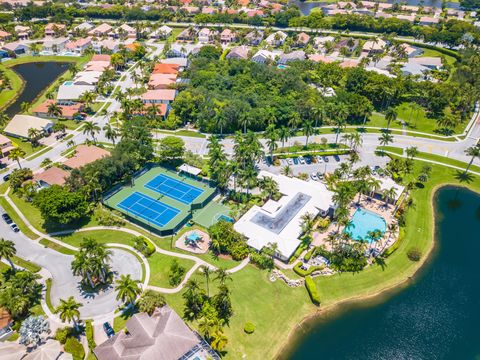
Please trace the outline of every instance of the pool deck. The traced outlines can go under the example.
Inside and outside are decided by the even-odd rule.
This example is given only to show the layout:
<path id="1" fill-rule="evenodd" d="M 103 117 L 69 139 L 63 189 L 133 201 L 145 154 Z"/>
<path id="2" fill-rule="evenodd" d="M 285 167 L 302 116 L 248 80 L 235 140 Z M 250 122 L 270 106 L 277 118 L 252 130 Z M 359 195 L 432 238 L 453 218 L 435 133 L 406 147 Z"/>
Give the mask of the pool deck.
<path id="1" fill-rule="evenodd" d="M 394 217 L 393 212 L 395 207 L 391 204 L 385 207 L 385 202 L 365 196 L 363 195 L 359 204 L 355 201 L 350 204 L 349 211 L 349 216 L 352 217 L 359 206 L 364 209 L 376 214 L 384 218 L 386 222 L 387 226 L 384 236 L 373 244 L 372 248 L 381 251 L 383 251 L 394 243 L 398 237 L 398 228 L 393 234 L 389 229 L 389 225 L 393 223 L 397 224 L 397 219 Z M 313 238 L 312 245 L 317 246 L 323 245 L 327 250 L 332 251 L 332 245 L 328 238 L 329 234 L 337 231 L 337 223 L 332 223 L 329 228 L 322 232 L 316 230 L 313 234 Z M 343 225 L 339 230 L 341 232 L 345 231 Z"/>

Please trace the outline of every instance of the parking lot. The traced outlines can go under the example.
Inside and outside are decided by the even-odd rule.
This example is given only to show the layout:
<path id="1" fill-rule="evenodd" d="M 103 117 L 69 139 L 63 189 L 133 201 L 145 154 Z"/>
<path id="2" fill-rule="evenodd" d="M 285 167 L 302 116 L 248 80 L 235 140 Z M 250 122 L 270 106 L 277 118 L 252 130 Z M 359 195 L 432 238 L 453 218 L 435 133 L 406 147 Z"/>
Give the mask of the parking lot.
<path id="1" fill-rule="evenodd" d="M 313 173 L 322 175 L 326 173 L 331 173 L 340 166 L 341 162 L 347 162 L 349 157 L 348 155 L 331 155 L 327 156 L 316 156 L 314 160 L 313 157 L 309 162 L 307 157 L 302 162 L 301 158 L 296 158 L 280 159 L 280 166 L 275 166 L 263 160 L 259 164 L 260 169 L 268 171 L 275 174 L 280 174 L 285 166 L 290 166 L 293 175 L 296 176 L 302 173 L 306 173 L 310 177 Z M 376 156 L 375 154 L 369 153 L 360 153 L 360 161 L 352 167 L 356 168 L 364 166 L 369 166 L 373 167 L 377 166 L 384 167 L 388 161 L 388 158 Z"/>

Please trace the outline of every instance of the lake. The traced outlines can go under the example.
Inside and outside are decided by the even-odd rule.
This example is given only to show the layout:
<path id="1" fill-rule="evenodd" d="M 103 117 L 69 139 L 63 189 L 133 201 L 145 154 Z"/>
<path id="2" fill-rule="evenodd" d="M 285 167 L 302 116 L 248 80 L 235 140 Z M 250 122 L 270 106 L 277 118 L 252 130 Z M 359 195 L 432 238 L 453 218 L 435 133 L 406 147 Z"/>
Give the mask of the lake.
<path id="1" fill-rule="evenodd" d="M 339 311 L 321 317 L 311 324 L 307 324 L 306 333 L 290 355 L 285 355 L 285 359 L 311 359 L 334 360 L 351 359 L 359 360 L 396 359 L 423 360 L 436 359 L 451 360 L 480 359 L 480 282 L 479 278 L 480 252 L 480 195 L 465 189 L 453 187 L 444 187 L 437 192 L 434 203 L 436 211 L 436 248 L 428 263 L 412 281 L 404 288 L 374 301 L 377 303 L 350 304 L 342 307 Z"/>
<path id="2" fill-rule="evenodd" d="M 298 6 L 303 15 L 308 15 L 313 8 L 319 7 L 327 5 L 331 5 L 333 3 L 329 3 L 320 1 L 308 1 L 290 0 L 290 3 Z M 407 0 L 402 2 L 408 5 L 419 6 L 422 2 L 424 7 L 433 7 L 441 9 L 442 5 L 442 0 Z M 459 9 L 459 3 L 446 2 L 446 6 L 450 8 Z M 394 3 L 399 1 L 389 0 L 391 1 L 384 1 L 387 3 Z"/>
<path id="3" fill-rule="evenodd" d="M 12 117 L 20 112 L 22 102 L 31 103 L 40 94 L 53 82 L 68 69 L 70 63 L 60 62 L 34 62 L 32 63 L 28 63 L 16 65 L 11 68 L 24 79 L 25 85 L 23 92 L 19 95 L 15 101 L 6 108 L 4 112 L 9 116 Z"/>

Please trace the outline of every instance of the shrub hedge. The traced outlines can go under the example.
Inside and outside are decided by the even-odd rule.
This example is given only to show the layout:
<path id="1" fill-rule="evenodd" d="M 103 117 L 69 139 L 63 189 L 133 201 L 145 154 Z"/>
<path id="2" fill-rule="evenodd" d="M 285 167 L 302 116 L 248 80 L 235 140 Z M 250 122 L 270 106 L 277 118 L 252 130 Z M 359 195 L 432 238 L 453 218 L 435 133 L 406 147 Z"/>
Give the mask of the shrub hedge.
<path id="1" fill-rule="evenodd" d="M 73 337 L 69 337 L 66 341 L 64 348 L 65 352 L 70 353 L 72 356 L 74 360 L 83 360 L 85 356 L 85 352 L 83 347 L 81 343 L 75 338 Z"/>
<path id="2" fill-rule="evenodd" d="M 96 344 L 94 340 L 94 332 L 91 320 L 86 320 L 86 336 L 89 348 L 92 350 L 96 347 Z"/>
<path id="3" fill-rule="evenodd" d="M 154 245 L 149 241 L 143 237 L 139 236 L 134 239 L 134 248 L 143 254 L 144 256 L 148 257 L 151 255 L 156 251 Z"/>
<path id="4" fill-rule="evenodd" d="M 255 331 L 255 325 L 251 322 L 246 322 L 244 326 L 244 330 L 246 332 L 244 333 L 251 334 Z"/>
<path id="5" fill-rule="evenodd" d="M 293 267 L 294 272 L 303 277 L 305 277 L 313 273 L 314 271 L 321 270 L 325 267 L 323 266 L 312 266 L 307 270 L 305 270 L 301 269 L 301 267 L 302 263 L 298 263 Z"/>
<path id="6" fill-rule="evenodd" d="M 316 305 L 320 305 L 320 296 L 316 285 L 311 277 L 312 276 L 306 276 L 305 281 L 305 285 L 310 296 L 312 302 Z"/>

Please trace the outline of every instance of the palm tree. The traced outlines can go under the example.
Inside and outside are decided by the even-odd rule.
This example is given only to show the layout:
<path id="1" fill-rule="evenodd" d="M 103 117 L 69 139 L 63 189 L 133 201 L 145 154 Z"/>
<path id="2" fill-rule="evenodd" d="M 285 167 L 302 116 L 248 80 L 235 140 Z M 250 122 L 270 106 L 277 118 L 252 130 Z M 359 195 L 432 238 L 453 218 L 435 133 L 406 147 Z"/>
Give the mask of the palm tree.
<path id="1" fill-rule="evenodd" d="M 22 102 L 20 106 L 22 114 L 23 113 L 27 113 L 31 105 L 30 103 L 26 102 Z"/>
<path id="2" fill-rule="evenodd" d="M 0 239 L 0 260 L 5 259 L 9 262 L 12 269 L 15 270 L 15 267 L 13 263 L 12 258 L 15 256 L 16 252 L 15 246 L 13 241 L 9 240 L 4 240 L 4 238 Z"/>
<path id="3" fill-rule="evenodd" d="M 87 134 L 91 136 L 94 142 L 96 141 L 95 136 L 95 134 L 99 132 L 100 131 L 100 127 L 95 122 L 91 121 L 85 121 L 84 124 L 83 130 L 83 134 Z"/>
<path id="4" fill-rule="evenodd" d="M 289 127 L 290 125 L 291 131 L 294 134 L 298 128 L 299 123 L 300 125 L 301 120 L 300 115 L 296 112 L 294 112 L 291 116 L 288 122 Z"/>
<path id="5" fill-rule="evenodd" d="M 69 70 L 73 77 L 80 71 L 79 67 L 76 63 L 72 63 L 71 65 L 70 63 Z"/>
<path id="6" fill-rule="evenodd" d="M 80 313 L 79 308 L 82 307 L 82 303 L 76 302 L 73 296 L 71 296 L 66 300 L 60 298 L 60 303 L 56 309 L 55 308 L 55 313 L 58 313 L 61 320 L 67 323 L 73 321 L 75 329 L 79 330 L 78 329 L 78 321 L 80 317 Z"/>
<path id="7" fill-rule="evenodd" d="M 473 162 L 476 158 L 480 158 L 480 144 L 475 145 L 477 146 L 473 146 L 466 149 L 465 152 L 466 155 L 471 157 L 471 158 L 464 173 L 467 174 Z"/>
<path id="8" fill-rule="evenodd" d="M 47 112 L 47 114 L 51 117 L 58 117 L 62 116 L 62 110 L 60 106 L 59 106 L 54 102 L 52 102 L 52 103 L 48 105 Z"/>
<path id="9" fill-rule="evenodd" d="M 211 269 L 207 266 L 204 265 L 200 267 L 200 269 L 204 276 L 206 281 L 206 289 L 207 295 L 209 298 L 209 286 L 210 278 L 212 274 L 212 273 Z"/>
<path id="10" fill-rule="evenodd" d="M 387 121 L 387 129 L 389 129 L 391 121 L 395 121 L 397 118 L 397 113 L 395 109 L 391 107 L 388 107 L 385 113 L 385 118 Z"/>
<path id="11" fill-rule="evenodd" d="M 311 232 L 313 229 L 315 217 L 313 214 L 309 213 L 305 213 L 305 214 L 300 217 L 302 218 L 300 218 L 302 222 L 301 225 L 302 233 L 308 236 Z"/>
<path id="12" fill-rule="evenodd" d="M 292 168 L 290 167 L 292 166 L 286 165 L 281 169 L 281 174 L 287 176 L 292 176 L 293 172 Z"/>
<path id="13" fill-rule="evenodd" d="M 90 108 L 90 107 L 92 103 L 96 98 L 96 94 L 94 92 L 90 91 L 86 92 L 82 95 L 80 100 L 83 102 L 84 102 L 86 108 Z"/>
<path id="14" fill-rule="evenodd" d="M 413 146 L 406 148 L 406 150 L 407 158 L 412 159 L 418 154 L 418 150 L 417 147 Z"/>
<path id="15" fill-rule="evenodd" d="M 387 145 L 393 142 L 393 137 L 390 133 L 386 132 L 383 132 L 381 136 L 378 139 L 380 143 L 380 145 L 385 146 L 389 146 Z"/>
<path id="16" fill-rule="evenodd" d="M 117 294 L 116 299 L 124 302 L 133 305 L 134 302 L 137 296 L 141 293 L 140 280 L 136 280 L 132 279 L 130 274 L 125 275 L 121 275 L 120 279 L 116 280 L 116 288 Z"/>
<path id="17" fill-rule="evenodd" d="M 303 128 L 304 135 L 306 136 L 306 141 L 305 145 L 306 149 L 308 147 L 308 143 L 309 137 L 313 134 L 314 130 L 314 129 L 313 125 L 311 121 L 306 121 Z"/>
<path id="18" fill-rule="evenodd" d="M 219 269 L 215 270 L 215 276 L 214 280 L 218 280 L 220 285 L 225 285 L 227 280 L 233 281 L 230 275 L 226 269 L 222 268 L 217 268 Z"/>
<path id="19" fill-rule="evenodd" d="M 220 352 L 224 349 L 228 342 L 228 338 L 220 331 L 218 331 L 214 336 L 212 341 L 211 343 L 211 347 L 216 351 Z"/>
<path id="20" fill-rule="evenodd" d="M 384 190 L 383 192 L 383 196 L 385 200 L 385 205 L 387 206 L 390 200 L 394 201 L 396 197 L 397 193 L 396 189 L 393 186 L 392 188 Z"/>
<path id="21" fill-rule="evenodd" d="M 282 149 L 285 145 L 285 142 L 288 141 L 289 138 L 291 133 L 290 129 L 284 126 L 283 126 L 278 130 L 279 139 L 282 143 Z"/>
<path id="22" fill-rule="evenodd" d="M 17 161 L 19 168 L 22 169 L 20 162 L 20 159 L 24 158 L 26 154 L 25 151 L 19 148 L 13 148 L 8 155 L 8 159 L 13 161 Z"/>
<path id="23" fill-rule="evenodd" d="M 259 185 L 262 192 L 269 199 L 271 198 L 273 194 L 277 193 L 279 191 L 279 187 L 277 182 L 271 177 L 266 176 L 261 180 Z"/>
<path id="24" fill-rule="evenodd" d="M 107 123 L 103 128 L 103 131 L 105 132 L 105 136 L 109 141 L 110 139 L 115 147 L 115 140 L 118 135 L 118 133 L 111 125 Z"/>

